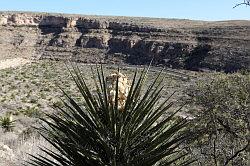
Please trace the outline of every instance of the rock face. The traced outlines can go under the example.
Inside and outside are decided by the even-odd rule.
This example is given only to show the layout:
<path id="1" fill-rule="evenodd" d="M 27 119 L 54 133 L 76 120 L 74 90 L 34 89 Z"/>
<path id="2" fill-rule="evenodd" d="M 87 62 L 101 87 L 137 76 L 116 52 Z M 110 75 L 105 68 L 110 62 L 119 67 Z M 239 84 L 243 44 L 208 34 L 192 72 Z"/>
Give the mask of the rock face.
<path id="1" fill-rule="evenodd" d="M 44 58 L 69 60 L 79 61 L 89 63 L 104 62 L 124 62 L 132 64 L 148 64 L 154 57 L 153 64 L 158 65 L 162 65 L 175 68 L 181 68 L 193 70 L 201 70 L 205 69 L 218 70 L 222 70 L 230 72 L 242 69 L 250 70 L 250 21 L 228 21 L 212 22 L 170 19 L 162 19 L 140 18 L 118 17 L 85 16 L 77 15 L 67 15 L 36 13 L 1 12 L 0 17 L 0 59 L 20 56 L 25 57 L 39 59 Z"/>

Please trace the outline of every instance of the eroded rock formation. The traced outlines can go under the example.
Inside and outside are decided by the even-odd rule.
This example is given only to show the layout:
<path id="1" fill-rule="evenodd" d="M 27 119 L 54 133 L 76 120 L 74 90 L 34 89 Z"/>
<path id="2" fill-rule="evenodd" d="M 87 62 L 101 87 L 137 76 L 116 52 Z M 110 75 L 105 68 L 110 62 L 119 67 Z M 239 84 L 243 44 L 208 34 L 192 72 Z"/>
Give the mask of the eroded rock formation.
<path id="1" fill-rule="evenodd" d="M 36 58 L 64 59 L 69 59 L 89 63 L 104 62 L 114 62 L 121 61 L 132 64 L 146 64 L 154 58 L 153 64 L 158 65 L 162 65 L 175 68 L 181 68 L 195 70 L 211 69 L 214 70 L 235 71 L 241 69 L 250 69 L 250 21 L 230 21 L 212 22 L 170 19 L 162 19 L 140 18 L 118 17 L 85 16 L 77 15 L 67 15 L 36 13 L 1 12 L 0 15 L 0 58 L 7 58 L 20 56 Z"/>

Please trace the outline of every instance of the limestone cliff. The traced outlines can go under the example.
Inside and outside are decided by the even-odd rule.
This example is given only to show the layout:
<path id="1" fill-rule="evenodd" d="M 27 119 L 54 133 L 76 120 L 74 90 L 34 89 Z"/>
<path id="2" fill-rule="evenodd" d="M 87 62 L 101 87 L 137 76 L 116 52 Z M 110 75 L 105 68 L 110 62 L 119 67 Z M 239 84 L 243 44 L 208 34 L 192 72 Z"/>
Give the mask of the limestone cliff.
<path id="1" fill-rule="evenodd" d="M 104 62 L 123 62 L 133 64 L 143 64 L 147 63 L 154 57 L 154 65 L 162 65 L 175 68 L 181 68 L 193 70 L 201 70 L 205 69 L 222 70 L 229 72 L 241 69 L 246 69 L 250 70 L 250 21 L 226 21 L 214 22 L 168 19 L 137 18 L 125 17 L 113 17 L 53 14 L 39 13 L 5 12 L 0 12 L 0 59 L 20 56 L 39 59 L 45 58 L 56 59 L 69 59 L 89 63 Z"/>

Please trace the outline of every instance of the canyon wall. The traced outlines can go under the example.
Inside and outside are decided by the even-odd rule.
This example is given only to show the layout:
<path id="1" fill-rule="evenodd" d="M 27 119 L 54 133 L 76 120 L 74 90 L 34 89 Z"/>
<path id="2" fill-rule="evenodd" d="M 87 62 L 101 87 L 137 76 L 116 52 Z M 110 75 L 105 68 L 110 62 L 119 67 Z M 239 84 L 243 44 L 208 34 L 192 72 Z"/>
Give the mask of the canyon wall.
<path id="1" fill-rule="evenodd" d="M 170 19 L 136 18 L 126 17 L 67 15 L 56 14 L 38 13 L 6 12 L 0 12 L 0 59 L 6 59 L 16 57 L 22 57 L 38 59 L 70 60 L 88 63 L 117 63 L 142 64 L 148 64 L 153 57 L 153 64 L 176 68 L 195 70 L 222 70 L 227 72 L 231 72 L 243 69 L 250 70 L 250 21 L 225 21 L 215 22 L 184 20 Z"/>

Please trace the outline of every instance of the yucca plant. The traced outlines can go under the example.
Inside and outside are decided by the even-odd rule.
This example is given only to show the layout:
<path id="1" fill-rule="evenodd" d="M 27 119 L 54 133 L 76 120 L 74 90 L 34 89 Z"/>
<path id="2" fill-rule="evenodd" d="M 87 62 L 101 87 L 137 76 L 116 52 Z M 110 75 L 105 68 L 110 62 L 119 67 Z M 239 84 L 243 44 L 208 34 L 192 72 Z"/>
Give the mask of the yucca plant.
<path id="1" fill-rule="evenodd" d="M 1 117 L 0 118 L 0 124 L 2 128 L 5 132 L 12 131 L 13 130 L 15 121 L 13 119 L 11 114 L 8 114 L 8 115 Z"/>
<path id="2" fill-rule="evenodd" d="M 40 165 L 47 166 L 64 166 L 71 165 L 78 166 L 91 165 L 96 166 L 100 165 L 121 166 L 135 166 L 168 165 L 174 164 L 181 165 L 187 165 L 192 162 L 186 159 L 187 154 L 178 146 L 183 143 L 189 136 L 184 132 L 187 125 L 186 119 L 173 121 L 173 118 L 180 109 L 177 110 L 169 116 L 164 118 L 160 122 L 156 123 L 162 115 L 171 108 L 173 104 L 169 99 L 159 104 L 159 101 L 164 85 L 162 85 L 163 79 L 160 74 L 158 75 L 145 92 L 141 92 L 147 77 L 148 68 L 140 72 L 136 70 L 133 77 L 125 103 L 123 107 L 119 106 L 119 77 L 116 78 L 115 93 L 115 101 L 110 103 L 107 84 L 102 65 L 96 69 L 92 69 L 93 74 L 96 89 L 94 94 L 88 86 L 82 73 L 78 67 L 73 67 L 72 71 L 69 70 L 73 79 L 76 84 L 79 91 L 84 102 L 78 101 L 62 90 L 66 98 L 63 107 L 54 106 L 61 113 L 47 115 L 47 119 L 40 119 L 48 125 L 39 129 L 43 137 L 55 148 L 57 152 L 44 148 L 40 149 L 53 159 L 45 157 L 32 155 L 32 159 L 28 163 L 36 166 Z"/>

